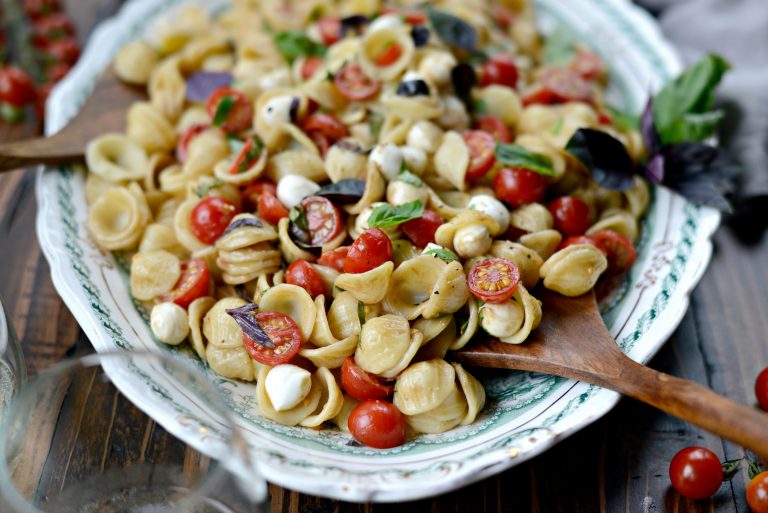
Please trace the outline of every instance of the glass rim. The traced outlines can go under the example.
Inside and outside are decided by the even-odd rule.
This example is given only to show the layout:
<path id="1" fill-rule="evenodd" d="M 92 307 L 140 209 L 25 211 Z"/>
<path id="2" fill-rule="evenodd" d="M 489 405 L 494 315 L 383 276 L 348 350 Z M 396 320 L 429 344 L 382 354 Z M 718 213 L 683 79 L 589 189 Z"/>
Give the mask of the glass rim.
<path id="1" fill-rule="evenodd" d="M 161 352 L 147 351 L 110 351 L 99 353 L 93 353 L 61 361 L 49 367 L 27 382 L 19 389 L 0 420 L 0 497 L 20 513 L 47 513 L 24 497 L 14 483 L 12 472 L 8 465 L 7 434 L 14 415 L 23 402 L 23 398 L 33 398 L 36 392 L 42 390 L 56 379 L 84 369 L 100 367 L 115 388 L 144 415 L 152 419 L 172 436 L 193 450 L 208 457 L 218 464 L 209 467 L 204 477 L 194 486 L 189 487 L 190 494 L 183 498 L 171 511 L 186 511 L 185 507 L 192 506 L 202 499 L 215 495 L 215 491 L 228 479 L 241 479 L 246 471 L 255 472 L 246 452 L 240 455 L 238 450 L 247 451 L 248 446 L 243 433 L 226 407 L 226 403 L 221 392 L 198 371 L 186 362 Z M 138 358 L 145 361 L 156 361 L 199 379 L 197 385 L 202 384 L 212 404 L 210 405 L 225 423 L 230 435 L 223 440 L 228 453 L 213 457 L 175 433 L 171 426 L 152 417 L 116 384 L 103 364 L 109 361 L 130 361 Z M 265 494 L 256 491 L 252 498 L 257 499 Z"/>

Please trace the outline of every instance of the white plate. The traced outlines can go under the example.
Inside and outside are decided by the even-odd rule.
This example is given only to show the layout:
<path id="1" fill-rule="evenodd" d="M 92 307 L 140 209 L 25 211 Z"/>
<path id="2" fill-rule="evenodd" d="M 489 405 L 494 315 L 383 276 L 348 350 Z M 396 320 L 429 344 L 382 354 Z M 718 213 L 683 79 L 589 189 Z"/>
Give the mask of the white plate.
<path id="1" fill-rule="evenodd" d="M 586 384 L 548 376 L 517 372 L 491 372 L 481 375 L 488 393 L 488 404 L 476 423 L 439 435 L 423 435 L 396 449 L 378 451 L 359 446 L 340 431 L 285 427 L 260 418 L 254 412 L 254 386 L 219 378 L 198 363 L 222 389 L 236 418 L 247 434 L 260 469 L 270 481 L 301 492 L 351 501 L 400 501 L 438 494 L 481 479 L 529 459 L 608 412 L 617 402 L 619 394 Z M 605 322 L 621 347 L 636 361 L 646 362 L 673 332 L 688 306 L 690 293 L 704 271 L 712 251 L 710 238 L 720 222 L 718 212 L 694 205 L 662 188 L 655 188 L 649 213 L 644 220 L 638 260 L 626 279 L 603 305 Z M 54 284 L 97 350 L 134 349 L 164 350 L 197 362 L 191 353 L 162 347 L 154 341 L 146 322 L 146 313 L 136 308 L 128 292 L 126 273 L 113 256 L 99 252 L 85 230 L 86 211 L 83 174 L 62 169 L 42 172 L 37 183 L 38 209 L 37 230 L 42 248 L 50 264 Z M 626 0 L 537 0 L 543 27 L 551 29 L 555 24 L 564 24 L 604 56 L 612 71 L 611 102 L 639 112 L 648 94 L 680 71 L 679 62 L 651 19 Z M 186 1 L 137 0 L 127 4 L 116 18 L 106 22 L 95 32 L 77 67 L 52 95 L 48 107 L 50 133 L 60 129 L 79 109 L 99 74 L 122 45 L 145 32 L 152 19 Z M 204 452 L 215 454 L 216 419 L 209 418 L 204 429 L 188 419 L 207 414 L 191 392 L 178 385 L 164 370 L 119 369 L 112 377 L 125 394 L 167 429 Z M 221 6 L 222 0 L 205 1 L 213 10 Z"/>

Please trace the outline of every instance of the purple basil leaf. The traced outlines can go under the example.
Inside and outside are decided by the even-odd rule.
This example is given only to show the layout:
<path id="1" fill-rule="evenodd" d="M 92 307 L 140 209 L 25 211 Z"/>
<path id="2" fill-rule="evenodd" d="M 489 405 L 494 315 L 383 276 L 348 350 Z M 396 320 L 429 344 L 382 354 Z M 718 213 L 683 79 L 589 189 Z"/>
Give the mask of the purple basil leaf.
<path id="1" fill-rule="evenodd" d="M 293 221 L 290 221 L 288 233 L 290 238 L 297 247 L 316 256 L 320 256 L 322 252 L 322 246 L 317 246 L 312 244 L 310 234 L 306 231 L 299 227 L 297 223 Z"/>
<path id="2" fill-rule="evenodd" d="M 477 76 L 472 66 L 466 63 L 459 63 L 451 69 L 451 79 L 455 94 L 462 101 L 469 112 L 472 112 L 474 105 L 471 95 L 472 88 L 476 86 L 478 82 Z"/>
<path id="3" fill-rule="evenodd" d="M 296 96 L 291 98 L 291 103 L 289 109 L 289 116 L 291 121 L 294 122 L 298 119 L 298 115 L 301 102 L 300 98 Z"/>
<path id="4" fill-rule="evenodd" d="M 664 175 L 665 159 L 663 154 L 655 154 L 648 162 L 646 166 L 646 178 L 652 182 L 657 183 L 662 183 L 664 179 Z"/>
<path id="5" fill-rule="evenodd" d="M 225 72 L 219 72 L 197 71 L 190 76 L 187 80 L 186 87 L 186 99 L 193 102 L 205 102 L 216 89 L 230 85 L 233 80 L 232 74 Z"/>
<path id="6" fill-rule="evenodd" d="M 721 190 L 715 183 L 704 181 L 683 181 L 675 184 L 673 188 L 670 184 L 670 187 L 683 196 L 695 203 L 708 206 L 713 207 L 724 212 L 731 212 L 732 208 L 729 201 L 725 198 L 725 191 Z"/>
<path id="7" fill-rule="evenodd" d="M 734 200 L 734 211 L 727 221 L 729 226 L 739 239 L 742 242 L 746 244 L 758 244 L 762 239 L 764 234 L 768 228 L 768 194 L 760 194 L 751 196 L 739 197 Z"/>
<path id="8" fill-rule="evenodd" d="M 633 184 L 634 164 L 626 148 L 619 140 L 604 132 L 596 130 L 583 128 L 576 131 L 566 146 L 566 150 L 577 158 L 588 168 L 593 179 L 602 186 L 611 190 L 623 191 L 631 188 Z"/>
<path id="9" fill-rule="evenodd" d="M 653 98 L 649 97 L 648 101 L 640 119 L 640 128 L 644 145 L 649 154 L 653 155 L 659 152 L 661 144 L 659 135 L 654 122 L 653 115 Z"/>
<path id="10" fill-rule="evenodd" d="M 259 220 L 251 217 L 245 217 L 236 219 L 229 224 L 222 235 L 222 236 L 226 235 L 236 229 L 244 227 L 262 227 L 263 225 Z"/>
<path id="11" fill-rule="evenodd" d="M 340 19 L 341 26 L 340 33 L 340 37 L 343 38 L 349 33 L 356 35 L 362 34 L 367 26 L 370 22 L 369 18 L 363 15 L 353 15 Z"/>
<path id="12" fill-rule="evenodd" d="M 324 196 L 334 203 L 343 204 L 356 203 L 363 196 L 365 189 L 365 181 L 353 178 L 348 178 L 322 187 L 315 195 L 320 196 Z"/>
<path id="13" fill-rule="evenodd" d="M 269 336 L 263 329 L 255 319 L 255 311 L 259 306 L 254 303 L 250 303 L 241 307 L 227 310 L 225 312 L 233 318 L 246 336 L 263 347 L 271 349 L 275 347 Z"/>

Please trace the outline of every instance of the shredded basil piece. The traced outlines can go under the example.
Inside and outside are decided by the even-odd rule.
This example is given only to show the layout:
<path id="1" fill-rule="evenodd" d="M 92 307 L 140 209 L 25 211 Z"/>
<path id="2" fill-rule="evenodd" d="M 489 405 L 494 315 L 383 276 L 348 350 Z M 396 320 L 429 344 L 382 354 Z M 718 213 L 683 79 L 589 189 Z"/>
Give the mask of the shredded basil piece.
<path id="1" fill-rule="evenodd" d="M 623 191 L 633 186 L 634 163 L 625 146 L 617 139 L 605 132 L 598 130 L 581 128 L 576 131 L 566 145 L 566 150 L 583 163 L 589 170 L 593 179 L 602 186 L 609 189 Z"/>
<path id="2" fill-rule="evenodd" d="M 386 228 L 395 227 L 407 221 L 422 217 L 424 210 L 424 206 L 420 200 L 416 200 L 397 206 L 386 204 L 380 205 L 374 208 L 368 220 L 369 227 Z"/>
<path id="3" fill-rule="evenodd" d="M 358 318 L 361 326 L 365 324 L 366 320 L 365 313 L 365 306 L 363 302 L 359 301 L 358 302 Z"/>
<path id="4" fill-rule="evenodd" d="M 425 251 L 424 252 L 425 255 L 433 255 L 437 257 L 446 262 L 458 261 L 459 257 L 455 253 L 449 249 L 445 248 L 433 248 Z"/>
<path id="5" fill-rule="evenodd" d="M 227 95 L 222 98 L 217 106 L 214 117 L 212 122 L 213 126 L 220 126 L 225 123 L 229 114 L 234 106 L 236 102 L 235 98 L 231 96 Z"/>
<path id="6" fill-rule="evenodd" d="M 289 217 L 290 221 L 296 225 L 300 230 L 304 231 L 308 231 L 309 229 L 308 223 L 304 209 L 302 208 L 293 207 L 289 212 Z"/>
<path id="7" fill-rule="evenodd" d="M 377 140 L 381 132 L 383 125 L 384 121 L 384 117 L 376 113 L 370 113 L 368 117 L 371 135 L 373 138 Z"/>
<path id="8" fill-rule="evenodd" d="M 640 116 L 630 114 L 619 109 L 605 104 L 604 109 L 608 112 L 612 119 L 614 125 L 622 131 L 638 130 L 640 126 Z"/>
<path id="9" fill-rule="evenodd" d="M 222 186 L 224 183 L 220 178 L 216 178 L 206 183 L 202 184 L 192 191 L 200 198 L 204 198 L 209 193 L 211 189 Z"/>
<path id="10" fill-rule="evenodd" d="M 295 31 L 278 32 L 273 36 L 278 50 L 288 63 L 293 63 L 298 57 L 309 56 L 324 56 L 326 52 L 325 46 L 312 40 L 303 33 Z"/>
<path id="11" fill-rule="evenodd" d="M 546 156 L 534 153 L 519 145 L 515 144 L 508 144 L 498 143 L 495 149 L 495 156 L 497 161 L 508 166 L 525 168 L 545 176 L 554 176 L 554 170 L 551 161 Z"/>
<path id="12" fill-rule="evenodd" d="M 226 313 L 233 318 L 246 336 L 258 344 L 266 348 L 273 349 L 275 346 L 267 333 L 259 324 L 255 319 L 255 312 L 258 307 L 255 303 L 250 303 L 238 308 L 226 310 Z"/>
<path id="13" fill-rule="evenodd" d="M 259 139 L 254 137 L 252 140 L 253 141 L 252 146 L 248 151 L 245 156 L 243 160 L 239 165 L 237 169 L 237 174 L 242 173 L 248 170 L 259 157 L 263 150 L 263 144 Z"/>
<path id="14" fill-rule="evenodd" d="M 262 227 L 263 225 L 258 219 L 250 217 L 244 217 L 233 220 L 227 227 L 223 233 L 222 236 L 226 235 L 231 232 L 239 228 L 248 227 Z"/>
<path id="15" fill-rule="evenodd" d="M 423 187 L 425 184 L 421 178 L 407 170 L 403 161 L 403 165 L 400 173 L 395 177 L 394 181 L 400 181 L 412 185 L 416 187 Z"/>

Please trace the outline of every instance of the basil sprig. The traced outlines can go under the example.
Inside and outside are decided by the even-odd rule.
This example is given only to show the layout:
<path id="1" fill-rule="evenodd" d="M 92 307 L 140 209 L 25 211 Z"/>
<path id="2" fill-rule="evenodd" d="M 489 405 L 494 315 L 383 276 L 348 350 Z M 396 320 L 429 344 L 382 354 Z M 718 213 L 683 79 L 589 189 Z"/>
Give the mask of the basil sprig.
<path id="1" fill-rule="evenodd" d="M 369 227 L 385 228 L 389 228 L 397 226 L 407 221 L 422 217 L 424 212 L 424 206 L 420 199 L 397 206 L 386 204 L 380 205 L 374 208 L 368 220 Z"/>
<path id="2" fill-rule="evenodd" d="M 303 33 L 296 31 L 284 31 L 274 34 L 274 40 L 278 50 L 288 63 L 293 63 L 297 58 L 307 56 L 324 56 L 326 52 L 326 46 L 312 40 Z"/>
<path id="3" fill-rule="evenodd" d="M 555 173 L 550 159 L 543 155 L 534 153 L 519 145 L 510 143 L 508 144 L 498 143 L 495 149 L 495 157 L 497 161 L 505 165 L 513 167 L 521 167 L 545 176 L 554 176 Z"/>

